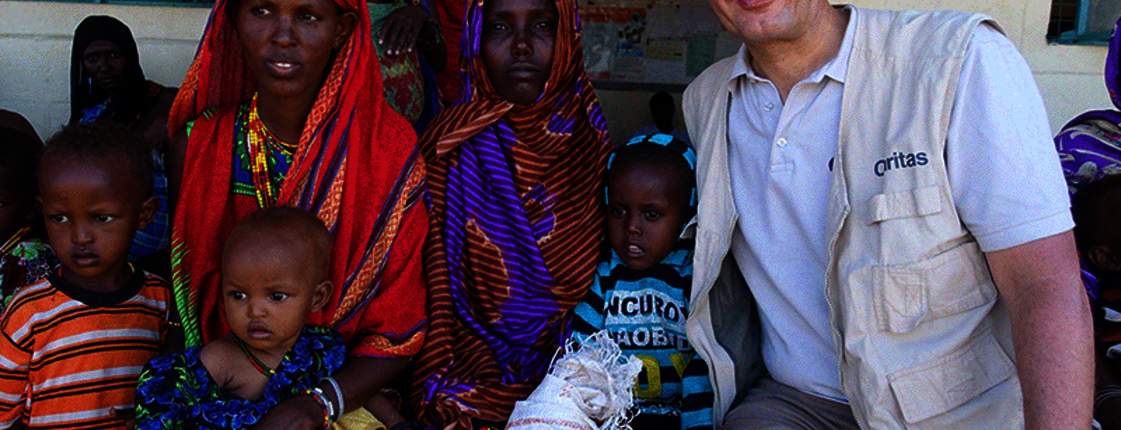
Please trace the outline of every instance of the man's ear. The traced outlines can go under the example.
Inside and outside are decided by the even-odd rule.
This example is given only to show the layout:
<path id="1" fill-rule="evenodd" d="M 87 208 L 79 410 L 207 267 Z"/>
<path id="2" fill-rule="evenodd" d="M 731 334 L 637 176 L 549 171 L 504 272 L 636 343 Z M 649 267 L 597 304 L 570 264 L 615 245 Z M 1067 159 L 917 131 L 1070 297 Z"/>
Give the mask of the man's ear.
<path id="1" fill-rule="evenodd" d="M 1110 247 L 1103 245 L 1095 245 L 1088 248 L 1086 253 L 1086 257 L 1092 264 L 1100 269 L 1112 272 L 1117 272 L 1121 271 L 1121 258 L 1111 251 Z"/>
<path id="2" fill-rule="evenodd" d="M 324 280 L 316 286 L 313 294 L 312 311 L 313 313 L 321 310 L 331 298 L 333 290 L 333 283 L 329 280 Z"/>
<path id="3" fill-rule="evenodd" d="M 339 16 L 339 32 L 336 37 L 334 48 L 336 49 L 340 49 L 355 29 L 358 19 L 354 12 L 347 11 Z"/>
<path id="4" fill-rule="evenodd" d="M 160 207 L 160 202 L 158 198 L 153 195 L 143 202 L 141 208 L 138 230 L 144 230 L 155 217 Z"/>

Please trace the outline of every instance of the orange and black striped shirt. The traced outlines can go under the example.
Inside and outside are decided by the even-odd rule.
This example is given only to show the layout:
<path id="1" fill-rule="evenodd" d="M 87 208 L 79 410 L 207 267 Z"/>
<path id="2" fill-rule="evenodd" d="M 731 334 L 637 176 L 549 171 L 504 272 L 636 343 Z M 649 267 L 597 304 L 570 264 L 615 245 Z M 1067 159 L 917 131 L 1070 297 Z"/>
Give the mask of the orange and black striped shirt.
<path id="1" fill-rule="evenodd" d="M 26 422 L 29 429 L 124 429 L 125 423 L 112 417 L 112 409 L 131 409 L 140 372 L 147 361 L 160 355 L 162 342 L 167 330 L 167 321 L 172 295 L 168 282 L 146 272 L 136 272 L 125 287 L 111 293 L 99 293 L 79 288 L 54 275 L 26 287 L 15 296 L 0 322 L 0 429 L 8 428 L 18 421 Z"/>

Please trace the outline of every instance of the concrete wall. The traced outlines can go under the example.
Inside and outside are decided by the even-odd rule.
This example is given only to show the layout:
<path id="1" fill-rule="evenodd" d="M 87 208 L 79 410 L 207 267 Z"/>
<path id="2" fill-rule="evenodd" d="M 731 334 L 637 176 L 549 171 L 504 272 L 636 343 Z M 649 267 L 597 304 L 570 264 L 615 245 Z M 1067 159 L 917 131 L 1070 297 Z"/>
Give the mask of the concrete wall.
<path id="1" fill-rule="evenodd" d="M 116 16 L 130 26 L 138 40 L 142 65 L 149 78 L 167 85 L 178 85 L 189 65 L 209 11 L 202 8 L 101 5 L 76 3 L 15 1 L 0 1 L 0 103 L 0 107 L 20 112 L 29 118 L 44 138 L 55 131 L 68 119 L 70 42 L 73 30 L 85 15 L 106 14 Z M 891 9 L 958 9 L 984 12 L 996 18 L 1031 65 L 1047 106 L 1051 128 L 1056 131 L 1069 119 L 1085 110 L 1111 107 L 1102 77 L 1106 48 L 1098 46 L 1072 46 L 1047 44 L 1044 38 L 1051 0 L 940 0 L 853 0 L 858 6 Z M 624 139 L 634 130 L 650 123 L 647 102 L 652 92 L 599 91 L 613 137 L 617 141 Z M 679 104 L 681 94 L 674 94 Z"/>

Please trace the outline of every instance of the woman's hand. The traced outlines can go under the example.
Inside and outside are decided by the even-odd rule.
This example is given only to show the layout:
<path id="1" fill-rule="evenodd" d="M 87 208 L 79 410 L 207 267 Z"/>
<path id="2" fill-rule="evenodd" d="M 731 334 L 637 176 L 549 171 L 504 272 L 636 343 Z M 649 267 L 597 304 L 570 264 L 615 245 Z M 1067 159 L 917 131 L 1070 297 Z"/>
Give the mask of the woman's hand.
<path id="1" fill-rule="evenodd" d="M 385 23 L 378 34 L 378 43 L 387 47 L 386 53 L 391 56 L 413 51 L 419 34 L 429 18 L 424 9 L 418 5 L 410 4 L 395 11 L 388 16 Z"/>
<path id="2" fill-rule="evenodd" d="M 322 428 L 324 421 L 324 414 L 323 410 L 310 395 L 297 395 L 275 406 L 254 425 L 253 429 L 268 430 L 278 429 L 297 430 L 314 430 Z"/>

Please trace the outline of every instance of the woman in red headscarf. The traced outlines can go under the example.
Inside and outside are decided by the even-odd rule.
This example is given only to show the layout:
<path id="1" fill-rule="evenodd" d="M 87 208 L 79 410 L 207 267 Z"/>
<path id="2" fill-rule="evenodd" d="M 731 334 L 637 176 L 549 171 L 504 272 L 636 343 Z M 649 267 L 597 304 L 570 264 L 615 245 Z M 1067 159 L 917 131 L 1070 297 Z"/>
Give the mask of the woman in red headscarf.
<path id="1" fill-rule="evenodd" d="M 430 324 L 428 338 L 416 364 L 410 403 L 423 423 L 444 428 L 499 427 L 509 416 L 515 402 L 526 398 L 544 376 L 557 348 L 564 342 L 569 313 L 589 288 L 603 237 L 602 179 L 610 149 L 603 114 L 584 70 L 575 0 L 474 0 L 468 12 L 463 41 L 464 82 L 460 102 L 437 117 L 419 141 L 429 168 L 430 228 L 424 255 L 429 282 L 428 308 Z"/>
<path id="2" fill-rule="evenodd" d="M 188 345 L 200 345 L 228 334 L 221 304 L 218 266 L 223 242 L 238 220 L 263 206 L 294 206 L 318 215 L 332 234 L 329 277 L 335 288 L 325 310 L 311 315 L 309 323 L 339 330 L 351 355 L 335 377 L 340 387 L 324 382 L 320 386 L 334 407 L 362 405 L 400 371 L 420 348 L 425 333 L 424 282 L 419 256 L 426 226 L 423 198 L 424 163 L 418 159 L 412 127 L 383 101 L 382 82 L 369 36 L 369 18 L 364 0 L 219 0 L 214 8 L 194 62 L 173 105 L 168 127 L 175 138 L 168 162 L 173 196 L 177 196 L 172 238 L 173 281 Z M 317 428 L 323 423 L 323 409 L 314 396 L 297 396 L 277 406 L 258 424 L 259 428 Z"/>

